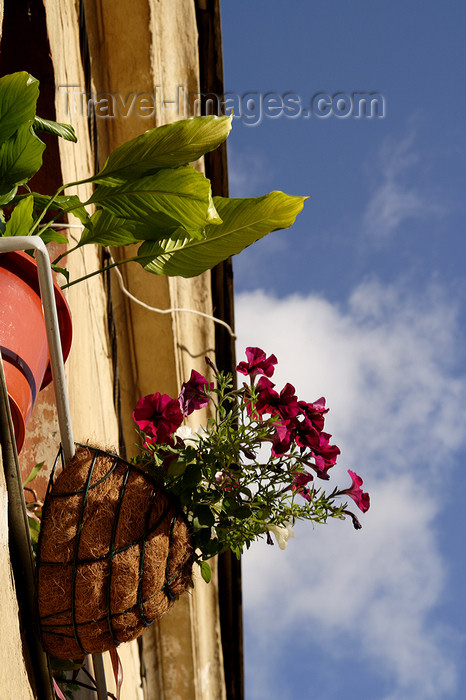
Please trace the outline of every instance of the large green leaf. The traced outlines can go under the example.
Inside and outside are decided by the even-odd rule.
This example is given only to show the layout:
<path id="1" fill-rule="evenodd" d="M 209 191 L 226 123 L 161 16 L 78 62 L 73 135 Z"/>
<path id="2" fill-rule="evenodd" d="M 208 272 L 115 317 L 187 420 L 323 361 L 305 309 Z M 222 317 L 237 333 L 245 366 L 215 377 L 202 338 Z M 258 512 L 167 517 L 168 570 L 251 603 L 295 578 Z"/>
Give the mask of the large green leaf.
<path id="1" fill-rule="evenodd" d="M 6 206 L 8 204 L 13 200 L 17 192 L 18 187 L 16 184 L 10 191 L 5 193 L 5 194 L 0 195 L 0 207 Z"/>
<path id="2" fill-rule="evenodd" d="M 201 575 L 202 577 L 208 584 L 211 580 L 211 570 L 210 566 L 206 561 L 202 561 L 201 563 L 200 561 Z"/>
<path id="3" fill-rule="evenodd" d="M 292 196 L 276 191 L 261 197 L 245 199 L 230 199 L 219 197 L 214 197 L 214 203 L 223 223 L 219 225 L 210 225 L 206 227 L 204 240 L 192 240 L 182 231 L 155 242 L 144 242 L 138 250 L 138 262 L 147 270 L 156 274 L 174 276 L 193 277 L 213 267 L 230 256 L 241 252 L 244 248 L 273 231 L 290 227 L 301 210 L 306 197 Z"/>
<path id="4" fill-rule="evenodd" d="M 140 242 L 133 234 L 132 230 L 137 224 L 113 216 L 110 212 L 103 210 L 99 210 L 92 215 L 90 225 L 85 228 L 80 239 L 80 245 L 92 243 L 104 246 L 118 246 L 127 245 Z"/>
<path id="5" fill-rule="evenodd" d="M 26 72 L 19 72 L 7 75 L 0 78 L 0 143 L 2 143 L 11 137 L 22 125 L 31 124 L 35 116 L 36 104 L 39 93 L 39 85 L 38 81 Z"/>
<path id="6" fill-rule="evenodd" d="M 0 195 L 4 195 L 11 191 L 15 186 L 24 184 L 38 171 L 42 164 L 42 155 L 45 145 L 33 132 L 29 124 L 23 124 L 12 137 L 0 145 Z"/>
<path id="7" fill-rule="evenodd" d="M 41 239 L 42 239 L 44 243 L 55 242 L 61 244 L 67 244 L 69 241 L 67 237 L 59 230 L 54 228 L 46 228 L 42 229 L 39 235 Z"/>
<path id="8" fill-rule="evenodd" d="M 35 465 L 27 477 L 23 482 L 23 487 L 32 482 L 36 477 L 38 473 L 42 468 L 44 466 L 45 462 L 44 461 Z"/>
<path id="9" fill-rule="evenodd" d="M 209 197 L 207 215 L 207 222 L 210 224 L 221 224 L 222 220 L 219 215 L 214 203 L 214 199 L 212 195 L 211 186 L 209 189 Z"/>
<path id="10" fill-rule="evenodd" d="M 28 196 L 20 201 L 13 210 L 10 218 L 6 225 L 5 236 L 27 236 L 33 224 L 33 204 L 34 200 L 32 196 Z"/>
<path id="11" fill-rule="evenodd" d="M 92 180 L 109 185 L 120 183 L 133 178 L 137 178 L 159 169 L 175 167 L 193 162 L 206 153 L 215 149 L 226 139 L 231 129 L 232 117 L 203 116 L 195 117 L 154 128 L 118 147 L 112 152 L 103 168 Z"/>
<path id="12" fill-rule="evenodd" d="M 84 205 L 77 195 L 61 195 L 54 198 L 52 204 L 48 207 L 48 211 L 53 212 L 61 211 L 64 213 L 71 213 L 77 217 L 84 225 L 88 224 L 90 220 L 90 216 Z M 51 197 L 34 192 L 32 194 L 34 198 L 34 209 L 43 211 L 51 201 Z M 20 201 L 28 195 L 17 195 L 13 203 Z"/>
<path id="13" fill-rule="evenodd" d="M 89 224 L 90 218 L 89 213 L 82 202 L 77 195 L 64 195 L 53 198 L 54 200 L 50 208 L 52 211 L 56 209 L 61 210 L 64 214 L 69 213 L 73 214 L 77 218 L 85 225 Z"/>
<path id="14" fill-rule="evenodd" d="M 152 229 L 151 239 L 157 239 L 168 231 L 181 227 L 192 237 L 200 238 L 207 223 L 218 220 L 218 214 L 212 206 L 210 183 L 205 177 L 191 166 L 187 165 L 179 168 L 161 170 L 154 174 L 113 187 L 98 186 L 88 202 L 97 204 L 109 211 L 116 217 L 144 224 Z M 139 239 L 146 238 L 146 234 Z"/>
<path id="15" fill-rule="evenodd" d="M 36 132 L 41 131 L 53 134 L 71 142 L 77 142 L 77 139 L 74 128 L 68 124 L 60 123 L 35 116 L 34 118 L 33 127 Z"/>

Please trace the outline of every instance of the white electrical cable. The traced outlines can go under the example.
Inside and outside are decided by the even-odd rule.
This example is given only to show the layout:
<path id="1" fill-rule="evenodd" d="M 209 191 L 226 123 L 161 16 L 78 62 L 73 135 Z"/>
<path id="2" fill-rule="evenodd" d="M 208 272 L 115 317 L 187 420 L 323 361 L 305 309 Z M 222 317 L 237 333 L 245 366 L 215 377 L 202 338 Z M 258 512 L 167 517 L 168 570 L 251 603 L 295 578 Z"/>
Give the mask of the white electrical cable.
<path id="1" fill-rule="evenodd" d="M 82 229 L 84 228 L 83 224 L 74 224 L 54 223 L 49 223 L 51 224 L 46 224 L 42 225 L 39 227 L 41 230 L 45 230 L 47 228 L 54 228 L 58 229 L 67 228 L 77 228 Z"/>
<path id="2" fill-rule="evenodd" d="M 161 314 L 167 314 L 175 312 L 182 312 L 195 314 L 213 321 L 218 324 L 226 328 L 233 339 L 236 341 L 237 337 L 230 325 L 224 321 L 212 315 L 200 311 L 187 308 L 176 308 L 162 309 L 151 306 L 140 300 L 131 293 L 129 291 L 125 286 L 123 278 L 120 271 L 116 266 L 113 269 L 116 273 L 118 277 L 120 287 L 123 293 L 135 303 L 150 311 Z M 83 224 L 67 224 L 61 223 L 59 224 L 49 224 L 48 227 L 61 228 L 84 228 Z M 112 265 L 115 262 L 108 247 L 105 248 L 109 256 Z"/>
<path id="3" fill-rule="evenodd" d="M 117 274 L 119 281 L 120 287 L 123 293 L 134 302 L 146 309 L 161 314 L 168 314 L 174 312 L 184 312 L 196 314 L 207 319 L 212 320 L 226 328 L 233 339 L 237 337 L 229 324 L 209 314 L 200 311 L 187 308 L 180 308 L 176 307 L 167 309 L 162 309 L 151 306 L 140 300 L 130 293 L 128 289 L 125 287 L 123 278 L 120 271 L 116 266 L 113 269 Z M 110 255 L 111 262 L 114 263 L 114 258 Z"/>

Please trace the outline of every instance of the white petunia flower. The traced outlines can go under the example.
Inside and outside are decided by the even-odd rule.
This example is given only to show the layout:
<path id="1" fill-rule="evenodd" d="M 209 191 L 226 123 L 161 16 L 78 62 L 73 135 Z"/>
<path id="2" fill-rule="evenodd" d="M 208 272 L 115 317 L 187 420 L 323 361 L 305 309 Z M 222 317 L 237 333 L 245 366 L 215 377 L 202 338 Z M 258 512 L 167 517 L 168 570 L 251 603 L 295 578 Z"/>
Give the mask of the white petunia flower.
<path id="1" fill-rule="evenodd" d="M 268 524 L 268 529 L 274 534 L 280 549 L 284 550 L 288 544 L 288 539 L 293 538 L 295 534 L 289 523 L 287 526 L 281 526 L 272 524 Z"/>
<path id="2" fill-rule="evenodd" d="M 174 434 L 175 436 L 180 438 L 185 444 L 190 444 L 195 447 L 196 447 L 199 441 L 200 437 L 204 437 L 208 434 L 206 430 L 203 426 L 200 426 L 193 432 L 191 428 L 183 425 L 178 428 Z"/>
<path id="3" fill-rule="evenodd" d="M 174 434 L 175 437 L 179 437 L 184 442 L 189 439 L 192 433 L 191 427 L 182 425 L 182 426 L 178 427 Z"/>

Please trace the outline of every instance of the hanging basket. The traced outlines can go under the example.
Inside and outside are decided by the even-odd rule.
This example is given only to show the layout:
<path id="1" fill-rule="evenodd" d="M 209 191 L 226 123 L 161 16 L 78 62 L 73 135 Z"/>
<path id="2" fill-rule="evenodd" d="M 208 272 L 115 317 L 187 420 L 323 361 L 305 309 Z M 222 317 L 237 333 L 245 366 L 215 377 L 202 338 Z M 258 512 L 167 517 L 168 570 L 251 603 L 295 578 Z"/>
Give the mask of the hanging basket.
<path id="1" fill-rule="evenodd" d="M 37 266 L 33 258 L 25 253 L 16 252 L 0 253 L 0 345 L 18 452 L 20 451 L 24 441 L 26 423 L 30 415 L 39 390 L 51 382 L 51 375 L 46 330 L 40 294 Z M 58 285 L 55 283 L 55 298 L 64 360 L 70 352 L 72 335 L 71 316 L 66 300 Z"/>
<path id="2" fill-rule="evenodd" d="M 37 560 L 37 601 L 43 647 L 50 653 L 60 658 L 79 658 L 88 653 L 100 653 L 139 636 L 145 628 L 165 613 L 177 597 L 191 585 L 193 550 L 189 526 L 178 505 L 144 472 L 114 455 L 90 446 L 78 445 L 75 457 L 56 475 L 57 460 L 50 481 L 44 505 Z"/>

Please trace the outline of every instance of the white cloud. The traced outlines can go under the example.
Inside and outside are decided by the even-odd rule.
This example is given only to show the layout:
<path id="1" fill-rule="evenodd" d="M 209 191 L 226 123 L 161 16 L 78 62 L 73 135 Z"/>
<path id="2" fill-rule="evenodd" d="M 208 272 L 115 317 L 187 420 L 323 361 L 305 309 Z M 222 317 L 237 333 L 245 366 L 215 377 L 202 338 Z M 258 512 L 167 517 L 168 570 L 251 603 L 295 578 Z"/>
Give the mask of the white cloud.
<path id="1" fill-rule="evenodd" d="M 273 165 L 265 155 L 256 150 L 250 149 L 240 152 L 228 143 L 228 162 L 230 197 L 246 197 L 259 196 L 268 192 L 272 174 L 274 169 Z"/>
<path id="2" fill-rule="evenodd" d="M 379 155 L 379 166 L 375 172 L 373 192 L 365 211 L 363 218 L 363 231 L 375 241 L 382 242 L 391 236 L 407 219 L 427 219 L 433 215 L 438 216 L 443 213 L 443 208 L 435 200 L 432 193 L 419 185 L 413 186 L 413 182 L 420 182 L 422 178 L 413 176 L 413 168 L 421 168 L 419 155 L 413 150 L 414 137 L 413 132 L 400 142 L 387 140 Z"/>
<path id="3" fill-rule="evenodd" d="M 337 671 L 338 656 L 358 659 L 370 665 L 375 663 L 382 677 L 389 677 L 396 690 L 394 697 L 400 700 L 404 694 L 412 700 L 438 700 L 455 687 L 456 670 L 448 654 L 448 641 L 438 623 L 427 623 L 427 618 L 440 597 L 444 584 L 441 559 L 436 549 L 432 529 L 437 507 L 424 492 L 421 504 L 413 505 L 420 497 L 418 486 L 409 475 L 399 479 L 373 485 L 371 489 L 372 509 L 364 519 L 364 530 L 357 533 L 343 523 L 335 522 L 311 532 L 303 524 L 285 553 L 262 545 L 246 555 L 244 569 L 245 599 L 248 628 L 259 631 L 254 636 L 259 659 L 266 648 L 272 654 L 270 640 L 293 640 L 294 648 L 308 648 L 319 642 L 336 659 L 333 663 Z"/>
<path id="4" fill-rule="evenodd" d="M 281 644 L 321 644 L 329 654 L 351 654 L 376 668 L 393 692 L 370 700 L 440 700 L 454 690 L 456 675 L 454 653 L 455 631 L 442 628 L 433 616 L 448 581 L 436 538 L 438 516 L 455 468 L 455 451 L 465 445 L 466 379 L 457 373 L 455 352 L 458 331 L 455 310 L 434 287 L 417 299 L 401 290 L 372 281 L 359 285 L 343 309 L 315 296 L 276 299 L 259 291 L 237 295 L 238 360 L 247 345 L 257 345 L 277 355 L 279 363 L 274 379 L 279 389 L 288 380 L 296 386 L 299 397 L 309 401 L 325 394 L 330 411 L 326 422 L 342 452 L 335 473 L 338 485 L 348 482 L 346 467 L 354 468 L 363 478 L 372 499 L 371 511 L 361 517 L 363 531 L 355 532 L 349 523 L 334 522 L 313 531 L 309 524 L 297 528 L 296 537 L 285 550 L 258 545 L 245 555 L 244 580 L 246 619 L 253 641 L 251 647 L 258 658 L 268 650 L 271 700 L 273 700 L 273 654 L 278 658 Z M 265 684 L 268 678 L 257 662 L 256 681 Z M 251 697 L 265 697 L 263 688 Z M 269 640 L 281 640 L 274 647 Z"/>
<path id="5" fill-rule="evenodd" d="M 361 284 L 350 297 L 346 311 L 318 297 L 295 295 L 279 300 L 259 291 L 237 295 L 238 358 L 246 345 L 262 345 L 267 352 L 274 352 L 280 360 L 275 377 L 277 385 L 289 381 L 297 387 L 299 397 L 309 401 L 325 395 L 331 410 L 327 420 L 330 432 L 337 433 L 349 461 L 360 460 L 362 455 L 371 455 L 371 470 L 402 469 L 422 454 L 433 472 L 451 451 L 462 445 L 466 412 L 465 382 L 454 374 L 455 346 L 459 345 L 455 308 L 434 287 L 417 298 L 406 298 L 404 288 L 385 287 L 373 281 Z"/>

